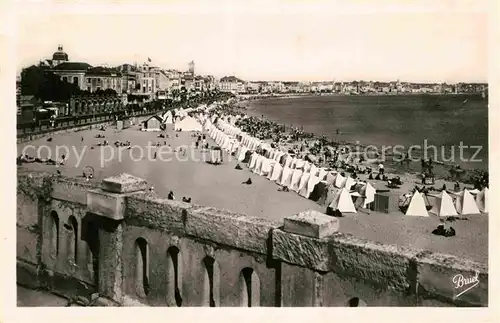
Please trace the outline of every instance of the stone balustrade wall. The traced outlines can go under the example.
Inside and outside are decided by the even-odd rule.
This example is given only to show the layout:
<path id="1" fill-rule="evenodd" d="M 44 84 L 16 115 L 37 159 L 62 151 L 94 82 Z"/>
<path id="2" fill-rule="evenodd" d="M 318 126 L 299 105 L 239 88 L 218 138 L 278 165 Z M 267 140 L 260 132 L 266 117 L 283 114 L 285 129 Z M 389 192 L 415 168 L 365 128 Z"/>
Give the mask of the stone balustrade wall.
<path id="1" fill-rule="evenodd" d="M 106 179 L 98 186 L 74 179 L 39 173 L 27 173 L 18 175 L 17 206 L 17 280 L 20 284 L 51 289 L 69 296 L 77 295 L 100 300 L 95 304 L 113 306 L 265 306 L 271 307 L 326 306 L 488 306 L 488 272 L 486 266 L 451 256 L 375 243 L 339 233 L 339 222 L 334 218 L 312 211 L 290 216 L 278 223 L 222 210 L 163 199 L 147 191 L 145 181 L 126 174 Z M 458 273 L 471 278 L 477 271 L 480 284 L 455 299 L 452 279 Z"/>

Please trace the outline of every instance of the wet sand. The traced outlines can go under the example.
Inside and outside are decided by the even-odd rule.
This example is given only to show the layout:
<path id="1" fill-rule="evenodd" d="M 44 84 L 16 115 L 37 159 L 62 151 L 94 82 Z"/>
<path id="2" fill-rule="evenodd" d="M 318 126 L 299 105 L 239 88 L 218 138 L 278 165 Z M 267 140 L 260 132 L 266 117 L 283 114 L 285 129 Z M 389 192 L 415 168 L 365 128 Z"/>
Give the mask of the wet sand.
<path id="1" fill-rule="evenodd" d="M 173 132 L 173 125 L 168 125 L 166 132 L 171 138 L 157 138 L 158 132 L 141 132 L 137 126 L 118 132 L 114 127 L 110 127 L 105 131 L 91 130 L 54 136 L 52 142 L 48 142 L 44 139 L 18 145 L 18 156 L 22 148 L 30 144 L 35 146 L 46 145 L 54 152 L 56 146 L 64 145 L 76 148 L 79 154 L 87 146 L 80 165 L 76 165 L 77 157 L 72 151 L 65 165 L 58 167 L 33 163 L 20 166 L 24 169 L 41 170 L 55 173 L 57 168 L 66 176 L 81 176 L 84 165 L 91 165 L 95 170 L 95 182 L 124 172 L 146 179 L 158 195 L 165 197 L 173 190 L 177 200 L 181 200 L 183 196 L 192 198 L 192 204 L 212 206 L 271 220 L 282 221 L 285 216 L 312 209 L 321 212 L 325 211 L 323 207 L 292 192 L 280 192 L 276 184 L 249 171 L 246 165 L 241 164 L 243 170 L 235 170 L 236 160 L 228 161 L 228 155 L 224 153 L 224 164 L 217 166 L 211 165 L 201 160 L 173 161 L 146 160 L 132 161 L 139 156 L 138 150 L 122 150 L 122 159 L 118 158 L 118 148 L 106 148 L 106 152 L 113 150 L 116 157 L 101 167 L 100 160 L 102 150 L 97 147 L 91 151 L 89 146 L 105 140 L 93 138 L 97 133 L 104 134 L 111 146 L 115 140 L 129 141 L 146 149 L 148 141 L 163 143 L 165 141 L 173 147 L 193 145 L 195 140 L 188 132 Z M 438 217 L 406 217 L 400 212 L 385 214 L 374 212 L 366 215 L 360 212 L 340 218 L 340 231 L 360 238 L 419 249 L 423 249 L 450 254 L 484 263 L 488 261 L 488 215 L 469 215 L 466 220 L 461 220 L 451 223 L 457 234 L 455 237 L 447 238 L 430 234 L 439 224 Z M 415 178 L 408 174 L 408 178 L 402 178 L 405 183 L 399 190 L 392 190 L 401 194 L 408 193 L 415 184 Z M 380 181 L 371 181 L 375 188 L 385 188 L 385 183 Z M 194 149 L 195 159 L 202 159 L 204 154 L 201 150 Z M 443 186 L 443 181 L 437 180 L 434 187 L 439 188 Z M 242 185 L 249 177 L 252 181 L 252 185 Z M 47 157 L 47 151 L 41 151 L 40 157 Z M 35 153 L 32 148 L 27 154 L 34 157 Z M 449 189 L 453 187 L 452 183 L 446 183 Z M 82 144 L 80 137 L 85 137 Z"/>

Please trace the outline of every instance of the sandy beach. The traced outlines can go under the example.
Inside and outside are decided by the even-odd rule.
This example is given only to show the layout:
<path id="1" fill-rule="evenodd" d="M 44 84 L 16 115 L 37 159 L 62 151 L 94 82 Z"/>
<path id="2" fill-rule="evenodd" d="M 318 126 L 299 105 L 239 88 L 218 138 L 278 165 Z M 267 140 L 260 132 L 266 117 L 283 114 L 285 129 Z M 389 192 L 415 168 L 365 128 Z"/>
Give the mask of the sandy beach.
<path id="1" fill-rule="evenodd" d="M 56 167 L 39 163 L 22 164 L 20 170 L 44 171 L 54 173 L 59 170 L 63 175 L 77 177 L 82 175 L 85 166 L 91 166 L 95 169 L 94 178 L 90 181 L 98 182 L 104 178 L 125 172 L 146 179 L 159 196 L 166 197 L 171 190 L 179 201 L 184 197 L 190 197 L 194 205 L 207 205 L 253 216 L 281 222 L 285 216 L 308 210 L 315 210 L 325 212 L 324 207 L 293 192 L 284 192 L 278 191 L 279 186 L 265 178 L 251 172 L 245 164 L 240 163 L 242 170 L 234 169 L 238 161 L 224 153 L 224 163 L 216 166 L 204 162 L 206 153 L 201 149 L 192 149 L 192 158 L 178 153 L 170 153 L 171 161 L 149 160 L 146 156 L 140 158 L 139 150 L 113 147 L 113 141 L 130 141 L 132 146 L 147 147 L 148 142 L 167 144 L 173 149 L 192 146 L 196 140 L 190 132 L 175 132 L 172 125 L 167 125 L 167 129 L 163 133 L 170 138 L 158 138 L 158 132 L 143 132 L 136 126 L 120 131 L 111 126 L 104 131 L 90 130 L 53 136 L 49 143 L 45 137 L 34 142 L 18 144 L 18 154 L 28 145 L 49 147 L 40 150 L 39 157 L 56 159 L 55 152 L 57 146 L 67 146 L 78 153 L 69 153 L 65 165 Z M 450 254 L 484 263 L 488 261 L 488 215 L 473 215 L 451 223 L 457 233 L 455 237 L 447 238 L 430 234 L 440 222 L 437 216 L 423 217 L 408 217 L 399 212 L 388 214 L 373 212 L 366 214 L 360 212 L 339 218 L 341 231 L 358 237 L 380 242 Z M 402 194 L 407 193 L 414 187 L 416 178 L 402 178 L 404 183 L 397 191 Z M 95 138 L 96 134 L 102 134 L 112 147 L 90 149 L 90 147 L 104 140 Z M 386 183 L 382 181 L 370 181 L 375 188 L 384 188 Z M 437 180 L 434 186 L 441 187 L 444 183 L 451 188 L 453 183 Z M 31 156 L 35 156 L 35 149 L 31 148 L 25 151 Z M 101 157 L 105 154 L 107 160 L 101 168 Z M 251 185 L 241 184 L 249 178 L 253 181 Z M 176 160 L 175 154 L 181 158 L 187 161 Z M 209 145 L 215 143 L 207 137 Z M 151 152 L 159 151 L 159 148 L 153 148 Z M 118 159 L 119 148 L 123 152 Z M 79 165 L 79 155 L 83 156 Z M 115 157 L 110 158 L 112 150 Z M 53 156 L 47 156 L 50 150 Z"/>

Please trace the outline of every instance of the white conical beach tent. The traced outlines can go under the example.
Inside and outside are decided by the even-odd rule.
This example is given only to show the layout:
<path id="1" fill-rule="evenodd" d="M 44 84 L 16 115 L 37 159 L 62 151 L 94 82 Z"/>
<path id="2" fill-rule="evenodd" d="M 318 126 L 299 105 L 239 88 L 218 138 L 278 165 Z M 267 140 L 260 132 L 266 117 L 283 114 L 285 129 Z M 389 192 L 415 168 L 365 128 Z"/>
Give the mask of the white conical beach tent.
<path id="1" fill-rule="evenodd" d="M 482 213 L 488 213 L 488 200 L 489 190 L 487 187 L 485 188 L 477 194 L 476 198 L 476 202 L 479 209 Z"/>
<path id="2" fill-rule="evenodd" d="M 356 209 L 349 192 L 347 189 L 343 188 L 336 195 L 332 201 L 329 206 L 333 211 L 338 210 L 343 213 L 357 213 Z"/>
<path id="3" fill-rule="evenodd" d="M 466 189 L 459 194 L 457 194 L 457 197 L 455 201 L 455 205 L 457 212 L 458 213 L 463 215 L 472 214 L 480 214 L 480 211 L 472 194 Z"/>
<path id="4" fill-rule="evenodd" d="M 348 190 L 351 190 L 352 186 L 354 186 L 356 183 L 356 181 L 352 178 L 349 176 L 348 176 L 345 181 L 344 187 Z"/>
<path id="5" fill-rule="evenodd" d="M 335 187 L 339 188 L 343 188 L 345 186 L 346 178 L 340 174 L 337 174 L 335 178 Z"/>
<path id="6" fill-rule="evenodd" d="M 283 168 L 279 163 L 275 163 L 270 180 L 277 182 L 280 177 L 283 170 Z"/>
<path id="7" fill-rule="evenodd" d="M 427 211 L 424 199 L 421 193 L 416 190 L 411 199 L 407 210 L 405 214 L 405 215 L 412 216 L 429 216 L 428 212 Z"/>
<path id="8" fill-rule="evenodd" d="M 434 204 L 430 212 L 439 216 L 458 216 L 455 206 L 451 197 L 446 191 L 441 191 L 440 195 L 436 196 Z"/>
<path id="9" fill-rule="evenodd" d="M 292 177 L 292 172 L 294 171 L 290 168 L 286 166 L 285 166 L 282 171 L 281 176 L 279 181 L 280 183 L 280 185 L 288 187 L 290 185 Z"/>
<path id="10" fill-rule="evenodd" d="M 164 115 L 163 113 L 163 118 L 164 122 L 169 116 L 172 116 L 172 111 L 171 110 L 167 111 Z"/>
<path id="11" fill-rule="evenodd" d="M 365 197 L 365 198 L 363 202 L 363 208 L 367 208 L 368 204 L 372 203 L 374 201 L 376 190 L 368 181 L 363 190 L 364 190 L 363 194 Z"/>
<path id="12" fill-rule="evenodd" d="M 200 123 L 195 119 L 191 117 L 187 116 L 189 117 L 186 117 L 180 121 L 175 123 L 175 130 L 190 131 L 197 131 L 201 132 L 202 131 L 202 127 Z"/>

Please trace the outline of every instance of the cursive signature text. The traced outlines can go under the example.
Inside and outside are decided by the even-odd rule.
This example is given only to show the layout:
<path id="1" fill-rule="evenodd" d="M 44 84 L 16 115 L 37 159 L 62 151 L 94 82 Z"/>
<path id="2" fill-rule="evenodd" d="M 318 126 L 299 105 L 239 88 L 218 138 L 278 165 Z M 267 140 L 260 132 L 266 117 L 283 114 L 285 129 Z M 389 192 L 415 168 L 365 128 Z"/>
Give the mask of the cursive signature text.
<path id="1" fill-rule="evenodd" d="M 455 275 L 452 280 L 455 289 L 460 289 L 464 287 L 466 287 L 465 289 L 461 291 L 456 295 L 455 294 L 455 298 L 457 298 L 473 288 L 479 284 L 479 273 L 480 272 L 476 271 L 474 276 L 470 277 L 465 277 L 461 274 Z"/>

